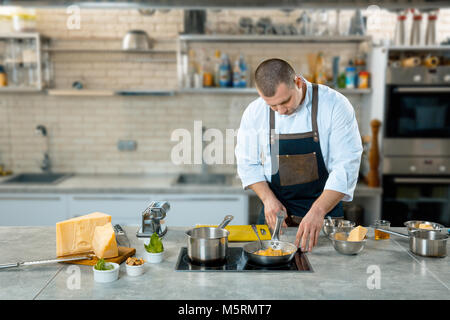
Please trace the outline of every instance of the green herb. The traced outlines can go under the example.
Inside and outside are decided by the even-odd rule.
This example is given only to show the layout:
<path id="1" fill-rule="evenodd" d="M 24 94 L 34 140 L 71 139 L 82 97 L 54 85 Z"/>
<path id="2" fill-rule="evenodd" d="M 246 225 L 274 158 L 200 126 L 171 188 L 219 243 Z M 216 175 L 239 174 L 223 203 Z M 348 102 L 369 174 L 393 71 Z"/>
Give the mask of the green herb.
<path id="1" fill-rule="evenodd" d="M 143 244 L 148 253 L 158 253 L 163 252 L 164 249 L 162 241 L 160 239 L 156 233 L 153 233 L 150 239 L 150 241 L 148 245 Z"/>
<path id="2" fill-rule="evenodd" d="M 106 264 L 104 259 L 102 257 L 101 260 L 100 258 L 94 268 L 97 270 L 110 270 L 114 269 L 114 266 L 110 264 Z"/>

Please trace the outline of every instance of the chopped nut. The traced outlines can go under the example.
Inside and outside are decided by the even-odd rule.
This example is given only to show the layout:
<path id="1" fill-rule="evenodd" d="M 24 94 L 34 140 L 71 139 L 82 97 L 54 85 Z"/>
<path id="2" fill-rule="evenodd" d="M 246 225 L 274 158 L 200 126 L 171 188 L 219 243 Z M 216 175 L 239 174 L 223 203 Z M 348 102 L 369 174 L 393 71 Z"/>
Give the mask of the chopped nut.
<path id="1" fill-rule="evenodd" d="M 144 264 L 145 260 L 141 258 L 131 257 L 129 257 L 126 262 L 128 265 L 133 266 L 138 266 Z"/>

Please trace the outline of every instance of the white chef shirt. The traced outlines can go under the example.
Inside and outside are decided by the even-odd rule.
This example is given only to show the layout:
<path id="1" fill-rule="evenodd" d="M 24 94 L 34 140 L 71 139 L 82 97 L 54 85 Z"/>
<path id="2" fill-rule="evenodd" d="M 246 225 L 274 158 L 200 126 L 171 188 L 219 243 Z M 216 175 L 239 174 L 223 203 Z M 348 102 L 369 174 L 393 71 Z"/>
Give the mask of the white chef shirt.
<path id="1" fill-rule="evenodd" d="M 320 145 L 325 165 L 329 174 L 324 189 L 334 190 L 345 194 L 343 201 L 352 201 L 358 177 L 362 151 L 362 143 L 354 110 L 351 104 L 344 95 L 324 85 L 318 85 L 318 110 L 317 121 Z M 238 132 L 235 153 L 237 161 L 237 171 L 243 185 L 244 189 L 257 182 L 266 181 L 270 182 L 272 173 L 269 141 L 269 120 L 270 108 L 260 96 L 248 105 L 243 114 Z M 304 100 L 294 113 L 290 115 L 281 115 L 275 111 L 275 134 L 303 133 L 312 131 L 311 115 L 312 103 L 312 84 L 304 79 L 307 86 L 307 92 Z"/>

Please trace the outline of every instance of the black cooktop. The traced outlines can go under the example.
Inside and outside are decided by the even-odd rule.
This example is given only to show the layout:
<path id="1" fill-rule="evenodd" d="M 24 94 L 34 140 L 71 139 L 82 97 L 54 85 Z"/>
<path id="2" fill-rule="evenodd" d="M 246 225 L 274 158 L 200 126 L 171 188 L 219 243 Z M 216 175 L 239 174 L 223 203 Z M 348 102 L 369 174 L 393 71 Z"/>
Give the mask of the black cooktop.
<path id="1" fill-rule="evenodd" d="M 228 247 L 226 258 L 226 260 L 223 264 L 211 266 L 212 265 L 201 265 L 191 262 L 187 254 L 187 247 L 182 247 L 179 254 L 177 262 L 175 266 L 175 271 L 219 272 L 297 272 L 314 272 L 305 254 L 302 253 L 299 249 L 292 260 L 286 264 L 270 266 L 262 266 L 254 264 L 248 261 L 244 254 L 243 248 L 239 247 Z"/>

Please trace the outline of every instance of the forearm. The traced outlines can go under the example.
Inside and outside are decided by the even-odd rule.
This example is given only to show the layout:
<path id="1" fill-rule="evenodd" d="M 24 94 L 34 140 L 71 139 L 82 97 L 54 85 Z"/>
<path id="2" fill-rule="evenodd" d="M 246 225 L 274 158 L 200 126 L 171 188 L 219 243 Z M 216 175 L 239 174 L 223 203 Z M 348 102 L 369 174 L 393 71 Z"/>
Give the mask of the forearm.
<path id="1" fill-rule="evenodd" d="M 320 197 L 314 202 L 311 208 L 311 211 L 323 217 L 329 212 L 342 200 L 345 195 L 344 193 L 339 192 L 332 190 L 325 189 L 322 193 Z"/>
<path id="2" fill-rule="evenodd" d="M 263 203 L 267 201 L 275 198 L 276 200 L 276 197 L 270 188 L 267 182 L 265 181 L 261 181 L 248 186 L 248 188 L 252 189 Z"/>

